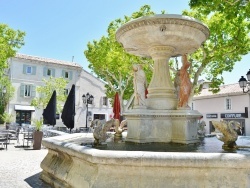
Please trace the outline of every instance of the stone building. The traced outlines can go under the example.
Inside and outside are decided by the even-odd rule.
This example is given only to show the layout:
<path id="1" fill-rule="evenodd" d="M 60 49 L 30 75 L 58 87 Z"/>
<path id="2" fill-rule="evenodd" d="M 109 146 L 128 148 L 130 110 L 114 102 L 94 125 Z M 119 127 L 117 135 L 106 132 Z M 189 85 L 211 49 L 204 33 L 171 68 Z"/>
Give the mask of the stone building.
<path id="1" fill-rule="evenodd" d="M 203 119 L 206 123 L 206 134 L 209 134 L 215 131 L 215 130 L 211 122 L 212 120 L 217 121 L 224 120 L 229 121 L 234 120 L 240 122 L 242 129 L 242 134 L 249 136 L 250 134 L 250 125 L 249 112 L 250 100 L 250 95 L 242 92 L 242 89 L 240 88 L 238 83 L 234 84 L 224 85 L 220 87 L 220 93 L 214 94 L 210 91 L 208 87 L 204 88 L 199 95 L 194 96 L 192 104 L 192 109 L 197 110 L 203 115 L 202 121 Z"/>
<path id="2" fill-rule="evenodd" d="M 43 109 L 38 109 L 30 105 L 33 98 L 39 95 L 36 91 L 36 87 L 44 85 L 43 79 L 46 79 L 50 77 L 62 77 L 68 80 L 69 82 L 65 90 L 66 95 L 70 91 L 72 84 L 75 84 L 76 92 L 76 103 L 75 128 L 83 127 L 89 126 L 90 121 L 94 118 L 97 118 L 109 120 L 112 115 L 112 108 L 107 97 L 105 95 L 105 91 L 104 82 L 94 76 L 86 71 L 78 64 L 74 62 L 69 62 L 58 60 L 21 54 L 17 54 L 16 57 L 9 59 L 9 69 L 8 73 L 12 84 L 15 88 L 14 96 L 7 106 L 7 111 L 15 116 L 16 122 L 20 124 L 24 123 L 26 124 L 30 124 L 32 118 L 41 118 L 42 116 Z M 83 104 L 82 95 L 88 93 L 88 92 L 95 97 L 93 103 L 88 105 L 88 114 L 87 116 L 86 104 Z M 64 126 L 60 118 L 60 114 L 59 113 L 56 126 Z"/>

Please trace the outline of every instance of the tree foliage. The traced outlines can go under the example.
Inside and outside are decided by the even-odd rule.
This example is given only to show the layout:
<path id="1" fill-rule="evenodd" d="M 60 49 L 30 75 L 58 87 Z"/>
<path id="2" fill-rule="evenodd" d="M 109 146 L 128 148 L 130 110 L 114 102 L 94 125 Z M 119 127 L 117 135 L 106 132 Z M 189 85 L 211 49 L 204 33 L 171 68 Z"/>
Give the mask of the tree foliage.
<path id="1" fill-rule="evenodd" d="M 217 12 L 222 14 L 226 16 L 224 17 L 228 20 L 234 19 L 236 17 L 240 17 L 244 18 L 249 19 L 250 15 L 250 1 L 248 0 L 205 0 L 207 1 L 201 0 L 190 0 L 190 2 L 189 4 L 192 9 L 197 9 L 201 12 L 206 15 L 208 15 L 213 12 Z"/>
<path id="2" fill-rule="evenodd" d="M 189 55 L 189 60 L 191 64 L 189 71 L 193 86 L 190 98 L 201 88 L 199 84 L 199 79 L 204 78 L 208 81 L 211 81 L 211 89 L 213 92 L 217 92 L 219 87 L 223 82 L 222 74 L 226 71 L 231 72 L 235 63 L 241 60 L 242 56 L 248 53 L 250 49 L 249 30 L 250 29 L 248 15 L 247 13 L 249 4 L 247 0 L 245 6 L 241 5 L 243 1 L 237 1 L 237 3 L 241 2 L 238 6 L 239 10 L 234 9 L 234 16 L 232 16 L 230 11 L 217 8 L 218 2 L 222 2 L 222 0 L 208 1 L 197 0 L 195 1 L 191 1 L 193 8 L 189 11 L 183 11 L 183 15 L 187 15 L 195 18 L 206 24 L 210 31 L 210 36 L 195 53 Z M 132 64 L 136 62 L 144 64 L 145 72 L 151 72 L 151 67 L 152 61 L 130 55 L 125 52 L 121 45 L 116 42 L 115 35 L 116 30 L 123 24 L 131 20 L 142 16 L 155 14 L 150 10 L 150 6 L 144 5 L 139 11 L 134 13 L 130 16 L 124 16 L 124 19 L 116 19 L 115 21 L 111 22 L 108 28 L 108 36 L 104 36 L 98 41 L 89 42 L 85 54 L 90 63 L 89 68 L 100 78 L 106 82 L 107 94 L 108 98 L 114 96 L 114 91 L 119 91 L 121 98 L 126 100 L 131 95 L 133 91 L 131 69 Z M 170 62 L 172 73 L 176 72 L 180 65 L 173 58 Z M 147 74 L 150 80 L 151 74 Z M 228 3 L 232 1 L 224 1 Z M 196 6 L 194 2 L 197 2 Z M 229 4 L 227 8 L 229 9 Z"/>
<path id="3" fill-rule="evenodd" d="M 12 57 L 14 57 L 18 49 L 21 48 L 22 45 L 24 45 L 24 39 L 25 33 L 19 30 L 15 30 L 11 29 L 8 25 L 4 24 L 0 24 L 0 72 L 1 76 L 4 72 L 4 69 L 8 67 L 8 65 L 7 60 Z"/>
<path id="4" fill-rule="evenodd" d="M 31 102 L 31 105 L 36 107 L 38 108 L 42 108 L 44 109 L 47 105 L 51 97 L 54 90 L 56 90 L 57 96 L 57 113 L 60 113 L 62 110 L 62 104 L 66 101 L 67 95 L 65 95 L 65 89 L 68 83 L 69 82 L 65 79 L 61 77 L 57 78 L 51 77 L 47 80 L 43 78 L 44 84 L 43 86 L 38 86 L 35 90 L 39 93 L 39 97 L 34 98 Z"/>
<path id="5" fill-rule="evenodd" d="M 129 54 L 125 52 L 123 47 L 116 41 L 115 35 L 116 31 L 120 26 L 129 21 L 136 18 L 143 16 L 155 14 L 150 10 L 150 6 L 144 5 L 138 12 L 134 12 L 131 16 L 126 16 L 122 19 L 117 19 L 111 22 L 108 27 L 107 32 L 107 36 L 103 36 L 99 41 L 95 40 L 87 44 L 87 49 L 84 53 L 89 62 L 89 67 L 96 75 L 107 83 L 105 86 L 107 90 L 106 94 L 109 98 L 113 98 L 118 91 L 121 99 L 129 99 L 133 92 L 132 75 L 132 64 L 144 64 L 145 71 L 148 73 L 147 75 L 150 79 L 152 70 L 148 68 L 153 61 L 147 59 L 134 56 Z"/>
<path id="6" fill-rule="evenodd" d="M 198 80 L 200 75 L 206 75 L 205 79 L 212 82 L 211 87 L 210 85 L 212 91 L 215 92 L 219 91 L 218 87 L 223 83 L 223 79 L 222 75 L 224 71 L 231 72 L 235 64 L 235 63 L 241 60 L 243 55 L 246 55 L 250 50 L 249 25 L 250 23 L 245 14 L 243 14 L 241 10 L 237 10 L 239 16 L 229 16 L 229 12 L 218 8 L 219 12 L 215 9 L 211 8 L 213 3 L 217 4 L 220 0 L 216 1 L 196 1 L 205 6 L 193 6 L 193 9 L 190 11 L 184 11 L 183 14 L 191 16 L 200 20 L 207 25 L 210 31 L 210 36 L 208 40 L 204 43 L 198 51 L 191 55 L 190 60 L 192 63 L 192 68 L 190 71 L 193 77 L 193 93 L 198 87 Z"/>
<path id="7" fill-rule="evenodd" d="M 12 85 L 8 76 L 4 75 L 2 75 L 2 77 L 0 79 L 0 89 L 1 93 L 0 108 L 0 115 L 4 113 L 7 105 L 14 95 L 15 89 Z"/>
<path id="8" fill-rule="evenodd" d="M 15 91 L 13 86 L 12 86 L 8 76 L 8 59 L 15 56 L 18 49 L 23 45 L 24 45 L 24 39 L 25 33 L 19 30 L 15 30 L 9 27 L 8 25 L 0 23 L 0 89 L 2 93 L 4 89 L 4 87 L 6 92 L 1 94 L 0 110 L 0 114 L 3 114 L 8 103 L 13 96 Z"/>

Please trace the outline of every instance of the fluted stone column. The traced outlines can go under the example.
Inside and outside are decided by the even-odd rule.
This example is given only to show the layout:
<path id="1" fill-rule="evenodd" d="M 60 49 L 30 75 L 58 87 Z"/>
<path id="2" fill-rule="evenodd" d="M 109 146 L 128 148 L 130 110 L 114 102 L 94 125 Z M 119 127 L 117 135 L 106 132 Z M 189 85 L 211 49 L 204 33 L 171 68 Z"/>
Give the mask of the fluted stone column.
<path id="1" fill-rule="evenodd" d="M 154 70 L 152 78 L 148 88 L 147 103 L 148 108 L 153 109 L 176 109 L 177 102 L 177 98 L 175 93 L 175 89 L 172 82 L 170 78 L 169 68 L 169 64 L 168 62 L 171 55 L 175 50 L 176 49 L 170 46 L 154 46 L 149 49 L 149 53 L 152 58 L 154 61 Z"/>

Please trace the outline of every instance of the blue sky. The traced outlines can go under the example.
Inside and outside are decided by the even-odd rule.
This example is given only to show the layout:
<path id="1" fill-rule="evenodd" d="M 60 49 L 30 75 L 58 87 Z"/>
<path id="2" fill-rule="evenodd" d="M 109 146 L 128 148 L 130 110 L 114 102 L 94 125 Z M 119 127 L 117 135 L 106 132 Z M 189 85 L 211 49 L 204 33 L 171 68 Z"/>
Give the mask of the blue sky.
<path id="1" fill-rule="evenodd" d="M 189 9 L 188 0 L 138 0 L 134 1 L 116 0 L 73 0 L 69 1 L 63 0 L 45 0 L 41 1 L 27 0 L 0 0 L 0 23 L 8 24 L 11 28 L 26 31 L 25 44 L 19 51 L 19 53 L 56 59 L 67 61 L 72 61 L 72 56 L 74 56 L 74 61 L 80 64 L 85 70 L 89 71 L 88 64 L 83 52 L 86 50 L 88 41 L 99 40 L 104 35 L 106 35 L 106 30 L 110 22 L 125 15 L 130 15 L 142 6 L 146 4 L 150 5 L 152 10 L 157 13 L 161 13 L 161 10 L 166 10 L 167 13 L 176 14 L 181 14 L 184 9 Z M 244 57 L 241 63 L 237 63 L 233 72 L 224 74 L 225 78 L 226 84 L 237 83 L 241 75 L 245 75 L 250 67 L 248 62 L 250 55 Z"/>

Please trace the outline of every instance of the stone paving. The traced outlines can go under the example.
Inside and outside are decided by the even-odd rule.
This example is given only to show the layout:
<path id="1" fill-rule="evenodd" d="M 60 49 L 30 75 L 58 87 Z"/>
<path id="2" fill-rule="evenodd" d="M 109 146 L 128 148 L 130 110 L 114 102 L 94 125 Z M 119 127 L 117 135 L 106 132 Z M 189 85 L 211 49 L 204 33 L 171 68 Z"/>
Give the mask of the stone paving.
<path id="1" fill-rule="evenodd" d="M 18 147 L 17 142 L 13 140 L 8 146 L 8 150 L 0 150 L 0 188 L 27 188 L 31 187 L 38 188 L 49 188 L 51 187 L 40 179 L 39 179 L 42 169 L 40 168 L 40 164 L 45 157 L 48 151 L 46 148 L 42 147 L 42 150 L 33 150 L 32 147 L 25 147 L 27 148 L 22 147 L 22 139 Z"/>

